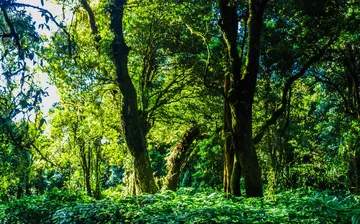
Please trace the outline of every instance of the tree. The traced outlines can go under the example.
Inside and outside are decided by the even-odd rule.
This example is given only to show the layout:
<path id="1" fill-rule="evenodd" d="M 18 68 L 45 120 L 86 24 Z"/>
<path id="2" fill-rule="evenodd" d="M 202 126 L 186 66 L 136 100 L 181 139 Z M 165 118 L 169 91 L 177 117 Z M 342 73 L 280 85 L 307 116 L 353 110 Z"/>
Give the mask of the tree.
<path id="1" fill-rule="evenodd" d="M 168 162 L 167 167 L 168 171 L 165 178 L 164 189 L 167 189 L 175 191 L 178 185 L 178 180 L 180 172 L 182 166 L 184 166 L 186 158 L 188 158 L 191 153 L 190 147 L 193 141 L 200 137 L 200 131 L 199 127 L 195 126 L 194 126 L 187 131 L 186 131 L 180 142 L 173 148 L 171 153 L 168 159 Z"/>
<path id="2" fill-rule="evenodd" d="M 37 155 L 46 161 L 46 159 L 37 146 L 38 144 L 37 139 L 41 133 L 45 120 L 42 116 L 40 109 L 40 104 L 46 92 L 40 88 L 36 81 L 35 71 L 29 65 L 35 66 L 40 61 L 38 56 L 42 48 L 43 39 L 38 34 L 35 29 L 35 24 L 32 18 L 23 8 L 24 5 L 20 4 L 15 1 L 2 1 L 0 4 L 1 13 L 0 14 L 0 36 L 2 40 L 0 47 L 1 57 L 0 61 L 1 67 L 0 83 L 1 87 L 0 94 L 0 135 L 1 140 L 0 147 L 2 158 L 4 162 L 1 169 L 4 175 L 3 184 L 2 195 L 9 199 L 14 195 L 13 187 L 17 188 L 15 197 L 19 198 L 26 194 L 30 196 L 31 180 L 33 165 Z M 9 184 L 5 183 L 9 180 Z"/>
<path id="3" fill-rule="evenodd" d="M 116 77 L 116 82 L 122 94 L 122 122 L 129 149 L 134 158 L 135 177 L 140 191 L 154 191 L 151 167 L 148 167 L 148 159 L 146 145 L 146 136 L 155 123 L 157 119 L 162 118 L 164 109 L 168 105 L 182 103 L 189 99 L 196 98 L 200 88 L 187 88 L 191 84 L 200 79 L 190 73 L 198 65 L 196 55 L 203 47 L 203 43 L 188 37 L 182 38 L 179 28 L 186 29 L 185 25 L 180 26 L 178 21 L 172 19 L 171 14 L 163 10 L 164 6 L 170 9 L 177 10 L 177 4 L 170 2 L 164 2 L 162 6 L 160 3 L 141 3 L 144 9 L 133 10 L 132 5 L 138 5 L 138 2 L 130 2 L 127 20 L 123 21 L 123 11 L 126 6 L 125 2 L 117 2 L 110 4 L 115 15 L 109 14 L 112 19 L 111 27 L 115 39 L 112 43 L 110 52 L 105 51 L 110 55 L 115 65 Z M 93 10 L 86 1 L 80 2 L 88 15 L 91 29 L 98 47 L 104 38 L 99 35 L 100 26 L 96 21 Z M 133 48 L 132 52 L 129 52 L 122 33 L 124 28 L 128 29 L 129 43 Z M 186 48 L 188 43 L 194 48 Z M 132 69 L 125 68 L 125 63 Z M 143 178 L 146 184 L 140 183 Z M 127 63 L 130 56 L 131 64 Z M 141 63 L 137 62 L 141 57 Z M 149 16 L 144 18 L 144 14 Z"/>
<path id="4" fill-rule="evenodd" d="M 263 15 L 267 1 L 249 1 L 249 18 L 247 22 L 249 28 L 246 61 L 244 71 L 242 74 L 242 57 L 241 59 L 237 48 L 238 44 L 238 20 L 239 16 L 237 10 L 237 3 L 228 0 L 224 0 L 219 2 L 220 13 L 221 17 L 220 24 L 223 34 L 224 41 L 227 49 L 229 61 L 229 70 L 232 80 L 232 88 L 228 93 L 227 99 L 229 102 L 233 116 L 233 139 L 234 149 L 237 161 L 240 161 L 244 174 L 247 196 L 250 197 L 262 196 L 262 192 L 261 173 L 255 149 L 252 142 L 252 111 L 253 99 L 256 87 L 256 81 L 259 68 L 261 28 L 263 27 Z"/>
<path id="5" fill-rule="evenodd" d="M 349 176 L 351 189 L 355 192 L 360 192 L 360 174 L 359 170 L 360 158 L 359 150 L 356 149 L 358 145 L 357 134 L 358 130 L 359 110 L 359 81 L 358 72 L 359 68 L 357 56 L 356 56 L 359 49 L 351 41 L 346 43 L 340 43 L 338 48 L 333 49 L 331 59 L 323 63 L 327 64 L 328 69 L 322 70 L 314 70 L 313 73 L 317 81 L 323 83 L 327 89 L 332 90 L 335 92 L 342 105 L 341 112 L 352 120 L 346 140 L 350 147 L 350 157 Z M 356 42 L 359 40 L 355 38 L 351 40 Z"/>
<path id="6" fill-rule="evenodd" d="M 248 196 L 261 196 L 261 174 L 254 146 L 259 143 L 270 126 L 276 124 L 277 120 L 285 113 L 288 100 L 288 94 L 293 83 L 308 74 L 308 70 L 322 59 L 326 55 L 329 48 L 339 37 L 342 29 L 340 21 L 344 21 L 344 15 L 342 9 L 348 7 L 342 2 L 321 1 L 315 4 L 313 11 L 309 11 L 306 4 L 300 3 L 289 7 L 289 2 L 268 3 L 267 1 L 249 1 L 248 4 L 229 1 L 219 1 L 220 16 L 220 24 L 226 49 L 228 53 L 228 71 L 230 75 L 230 82 L 225 79 L 225 84 L 226 99 L 232 111 L 231 116 L 225 106 L 225 119 L 228 126 L 230 115 L 232 119 L 232 134 L 235 153 L 242 166 Z M 270 80 L 276 70 L 280 75 L 280 79 L 284 79 L 280 105 L 272 113 L 268 113 L 262 124 L 256 124 L 254 137 L 252 137 L 254 98 L 258 90 L 257 80 L 262 77 L 259 72 L 270 75 Z M 228 146 L 226 158 L 231 158 L 231 150 Z M 227 170 L 231 167 L 232 159 L 227 159 Z M 240 20 L 244 25 L 238 33 Z M 231 172 L 225 171 L 226 177 L 230 178 Z M 269 6 L 268 9 L 264 15 L 265 6 Z M 284 31 L 283 27 L 289 27 L 288 31 Z M 244 36 L 240 41 L 239 35 Z M 283 13 L 277 13 L 278 9 Z M 229 179 L 225 183 L 230 183 Z"/>

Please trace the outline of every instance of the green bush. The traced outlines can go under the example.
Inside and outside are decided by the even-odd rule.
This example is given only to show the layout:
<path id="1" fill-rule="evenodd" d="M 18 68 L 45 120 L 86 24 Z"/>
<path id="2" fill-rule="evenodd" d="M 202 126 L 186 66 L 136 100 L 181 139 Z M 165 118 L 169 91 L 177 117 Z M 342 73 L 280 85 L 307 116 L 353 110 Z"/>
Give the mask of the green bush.
<path id="1" fill-rule="evenodd" d="M 57 223 L 61 224 L 80 223 L 90 224 L 95 223 L 351 223 L 352 219 L 357 220 L 356 214 L 360 214 L 360 206 L 358 197 L 343 191 L 325 191 L 321 192 L 302 190 L 289 191 L 262 199 L 256 198 L 247 199 L 240 197 L 231 197 L 227 200 L 224 194 L 208 189 L 194 190 L 190 188 L 183 188 L 176 192 L 168 191 L 152 195 L 142 195 L 134 197 L 118 198 L 108 198 L 98 201 L 90 200 L 81 194 L 73 194 L 61 191 L 53 192 L 40 197 L 26 198 L 14 201 L 4 205 L 0 205 L 3 209 L 0 213 L 0 222 L 5 223 Z"/>
<path id="2" fill-rule="evenodd" d="M 34 223 L 38 224 L 43 223 L 54 223 L 49 219 L 55 212 L 57 210 L 66 205 L 77 202 L 84 202 L 88 200 L 85 195 L 80 192 L 72 192 L 68 190 L 59 190 L 55 188 L 52 190 L 41 196 L 27 197 L 18 200 L 14 200 L 6 204 L 1 205 L 0 222 L 3 223 Z"/>

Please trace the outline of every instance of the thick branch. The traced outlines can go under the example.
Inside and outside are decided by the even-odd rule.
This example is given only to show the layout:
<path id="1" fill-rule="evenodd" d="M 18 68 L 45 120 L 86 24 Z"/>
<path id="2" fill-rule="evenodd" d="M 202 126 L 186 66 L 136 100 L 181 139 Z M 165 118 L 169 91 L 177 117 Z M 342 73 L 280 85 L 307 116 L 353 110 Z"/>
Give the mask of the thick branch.
<path id="1" fill-rule="evenodd" d="M 338 94 L 339 94 L 342 99 L 344 104 L 345 112 L 352 116 L 356 116 L 355 113 L 351 112 L 351 110 L 349 106 L 348 101 L 344 94 L 341 90 L 337 85 L 330 81 L 330 79 L 322 75 L 325 79 L 318 77 L 320 76 L 315 76 L 316 81 L 318 81 L 328 85 L 335 89 Z"/>
<path id="2" fill-rule="evenodd" d="M 282 92 L 281 104 L 280 105 L 273 113 L 270 119 L 267 120 L 261 127 L 259 131 L 255 137 L 253 139 L 253 144 L 258 144 L 261 140 L 269 127 L 274 124 L 275 124 L 277 120 L 281 117 L 286 109 L 287 101 L 287 95 L 292 84 L 297 80 L 302 77 L 303 77 L 306 72 L 311 66 L 313 64 L 319 60 L 320 60 L 325 51 L 323 51 L 309 59 L 309 61 L 302 67 L 298 73 L 293 76 L 292 76 L 287 80 L 285 81 L 284 86 Z"/>
<path id="3" fill-rule="evenodd" d="M 1 7 L 1 10 L 3 14 L 5 21 L 8 26 L 10 30 L 10 32 L 9 36 L 13 37 L 15 41 L 15 43 L 18 49 L 19 53 L 20 59 L 24 59 L 24 56 L 22 52 L 22 48 L 20 42 L 20 38 L 15 29 L 13 24 L 10 19 L 7 13 L 5 8 L 3 7 Z"/>
<path id="4" fill-rule="evenodd" d="M 207 51 L 207 59 L 206 59 L 204 72 L 203 79 L 203 83 L 206 88 L 215 90 L 215 91 L 219 93 L 227 100 L 225 95 L 221 88 L 220 88 L 216 85 L 212 85 L 212 84 L 207 82 L 208 73 L 211 59 L 211 52 L 210 47 L 208 43 L 207 39 L 201 32 L 195 31 L 187 24 L 185 23 L 186 26 L 190 33 L 197 36 L 201 38 L 203 42 L 206 47 Z M 181 17 L 180 20 L 182 20 Z"/>
<path id="5" fill-rule="evenodd" d="M 97 34 L 99 33 L 98 30 L 95 18 L 94 13 L 87 1 L 88 0 L 82 0 L 81 3 L 83 8 L 87 11 L 89 18 L 92 34 L 94 35 L 94 39 L 97 44 L 99 44 L 100 40 L 100 36 Z"/>

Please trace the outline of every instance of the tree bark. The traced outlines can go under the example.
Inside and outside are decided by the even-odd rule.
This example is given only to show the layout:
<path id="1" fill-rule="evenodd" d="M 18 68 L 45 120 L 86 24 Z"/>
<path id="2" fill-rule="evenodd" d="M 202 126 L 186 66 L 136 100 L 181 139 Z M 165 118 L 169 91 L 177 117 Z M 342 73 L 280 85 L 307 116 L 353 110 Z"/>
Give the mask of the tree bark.
<path id="1" fill-rule="evenodd" d="M 95 144 L 96 155 L 95 160 L 95 188 L 94 197 L 96 200 L 100 200 L 101 198 L 101 191 L 100 180 L 100 176 L 101 154 L 101 145 L 100 140 L 97 140 L 97 141 Z"/>
<path id="2" fill-rule="evenodd" d="M 351 160 L 349 172 L 350 186 L 351 192 L 355 194 L 359 194 L 360 192 L 360 153 L 358 149 L 357 151 L 356 149 L 355 154 Z"/>
<path id="3" fill-rule="evenodd" d="M 173 149 L 168 161 L 169 163 L 167 168 L 168 170 L 165 180 L 164 188 L 167 189 L 175 191 L 177 187 L 178 183 L 178 179 L 180 172 L 181 168 L 183 165 L 186 159 L 189 154 L 189 150 L 192 143 L 192 142 L 200 136 L 200 130 L 198 126 L 193 126 L 195 127 L 190 128 L 184 135 L 182 139 Z"/>
<path id="4" fill-rule="evenodd" d="M 246 59 L 245 69 L 241 79 L 237 78 L 235 82 L 236 88 L 235 92 L 236 96 L 236 100 L 233 101 L 232 106 L 235 116 L 233 127 L 234 127 L 235 147 L 239 149 L 236 151 L 236 155 L 242 166 L 243 170 L 247 197 L 263 197 L 261 177 L 261 172 L 256 152 L 252 142 L 252 108 L 259 66 L 260 46 L 261 29 L 263 25 L 263 15 L 265 6 L 267 2 L 266 0 L 251 0 L 249 6 L 249 17 L 248 26 L 249 30 L 248 37 L 248 49 Z"/>
<path id="5" fill-rule="evenodd" d="M 91 157 L 90 153 L 90 146 L 88 151 L 86 151 L 86 148 L 85 143 L 83 139 L 79 139 L 78 142 L 79 142 L 81 161 L 83 163 L 81 163 L 83 170 L 84 176 L 84 186 L 88 196 L 92 197 L 91 184 L 91 174 L 90 165 L 91 165 L 90 161 Z"/>
<path id="6" fill-rule="evenodd" d="M 240 196 L 241 194 L 240 187 L 241 167 L 239 163 L 234 168 L 234 155 L 235 157 L 233 141 L 232 126 L 232 120 L 231 109 L 228 101 L 225 97 L 224 104 L 224 129 L 225 149 L 224 153 L 225 155 L 224 172 L 223 183 L 224 191 L 227 195 L 230 193 L 236 196 Z M 231 85 L 230 74 L 224 76 L 224 92 L 225 96 L 227 95 Z M 235 171 L 237 175 L 233 176 L 233 171 Z"/>
<path id="7" fill-rule="evenodd" d="M 237 4 L 228 0 L 220 0 L 219 5 L 221 18 L 219 24 L 221 28 L 224 42 L 226 46 L 229 67 L 228 69 L 229 73 L 224 78 L 224 92 L 226 97 L 224 104 L 224 120 L 225 154 L 224 186 L 225 193 L 229 192 L 233 193 L 240 192 L 240 182 L 239 176 L 233 176 L 234 164 L 234 159 L 235 153 L 238 149 L 234 143 L 234 131 L 232 126 L 234 117 L 232 115 L 231 106 L 233 102 L 231 96 L 233 93 L 235 86 L 235 77 L 239 77 L 241 72 L 241 60 L 237 49 L 238 29 L 238 25 Z"/>
<path id="8" fill-rule="evenodd" d="M 247 197 L 260 197 L 263 195 L 262 192 L 261 171 L 255 149 L 252 144 L 252 112 L 251 110 L 252 104 L 243 103 L 234 109 L 237 112 L 235 120 L 234 129 L 234 141 L 236 156 L 237 160 L 240 161 L 243 171 L 245 183 L 245 188 Z"/>
<path id="9" fill-rule="evenodd" d="M 90 174 L 90 173 L 86 171 L 85 176 L 85 182 L 87 195 L 91 197 L 92 196 L 91 193 L 92 195 L 91 189 Z"/>
<path id="10" fill-rule="evenodd" d="M 21 199 L 23 194 L 23 188 L 21 187 L 21 183 L 20 183 L 17 188 L 16 200 L 17 199 Z"/>
<path id="11" fill-rule="evenodd" d="M 246 193 L 248 197 L 260 197 L 263 195 L 261 177 L 261 172 L 255 149 L 252 143 L 252 106 L 256 86 L 256 82 L 259 66 L 260 44 L 261 28 L 263 24 L 263 15 L 265 6 L 267 2 L 266 0 L 249 0 L 249 13 L 248 28 L 249 28 L 245 69 L 243 75 L 241 69 L 241 59 L 237 50 L 238 32 L 238 23 L 237 4 L 229 0 L 220 0 L 220 11 L 221 17 L 220 24 L 223 34 L 223 38 L 226 44 L 230 62 L 230 69 L 233 80 L 233 87 L 229 92 L 228 96 L 233 116 L 233 140 L 236 157 L 240 163 L 243 171 L 245 182 Z"/>
<path id="12" fill-rule="evenodd" d="M 241 171 L 242 171 L 240 162 L 235 158 L 235 161 L 233 158 L 233 168 L 230 182 L 230 186 L 231 194 L 235 196 L 241 196 L 241 186 L 240 188 Z"/>
<path id="13" fill-rule="evenodd" d="M 255 145 L 259 143 L 262 139 L 266 132 L 270 126 L 276 124 L 277 120 L 283 115 L 287 108 L 286 109 L 288 99 L 288 95 L 293 84 L 296 81 L 305 75 L 308 70 L 313 64 L 321 59 L 329 45 L 329 43 L 326 47 L 310 58 L 304 65 L 297 73 L 286 80 L 283 87 L 282 92 L 281 103 L 279 107 L 273 112 L 271 116 L 260 128 L 260 129 L 256 135 L 253 139 L 253 144 Z"/>
<path id="14" fill-rule="evenodd" d="M 115 66 L 118 84 L 123 97 L 123 103 L 121 113 L 122 120 L 127 144 L 134 159 L 134 163 L 136 183 L 140 192 L 155 193 L 157 190 L 146 146 L 146 141 L 144 131 L 142 129 L 141 120 L 138 112 L 137 95 L 136 91 L 128 72 L 128 59 L 129 47 L 126 45 L 123 34 L 123 27 L 122 23 L 124 12 L 124 7 L 126 3 L 126 0 L 114 0 L 111 4 L 111 22 L 110 27 L 115 36 L 111 46 L 112 51 L 111 56 Z"/>
<path id="15" fill-rule="evenodd" d="M 224 173 L 223 185 L 224 187 L 224 192 L 227 194 L 231 192 L 231 184 L 230 186 L 232 174 L 233 170 L 234 160 L 234 150 L 232 146 L 232 141 L 231 136 L 225 136 L 225 154 Z M 228 134 L 228 132 L 224 133 L 227 134 Z"/>

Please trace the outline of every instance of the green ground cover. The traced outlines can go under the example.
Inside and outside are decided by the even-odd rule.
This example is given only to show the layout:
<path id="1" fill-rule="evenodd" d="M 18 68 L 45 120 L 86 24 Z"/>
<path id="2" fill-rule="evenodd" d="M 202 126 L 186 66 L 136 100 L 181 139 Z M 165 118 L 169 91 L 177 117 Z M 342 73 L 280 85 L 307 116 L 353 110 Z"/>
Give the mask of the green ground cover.
<path id="1" fill-rule="evenodd" d="M 143 195 L 119 198 L 114 196 L 96 201 L 80 193 L 73 193 L 66 191 L 54 190 L 41 196 L 27 197 L 1 205 L 0 219 L 2 223 L 57 223 L 61 224 L 80 223 L 352 223 L 358 223 L 358 218 L 356 214 L 360 214 L 359 197 L 343 191 L 327 191 L 293 190 L 266 197 L 262 199 L 237 197 L 227 199 L 223 193 L 210 190 L 197 190 L 184 188 L 176 192 L 169 191 L 152 195 Z"/>

